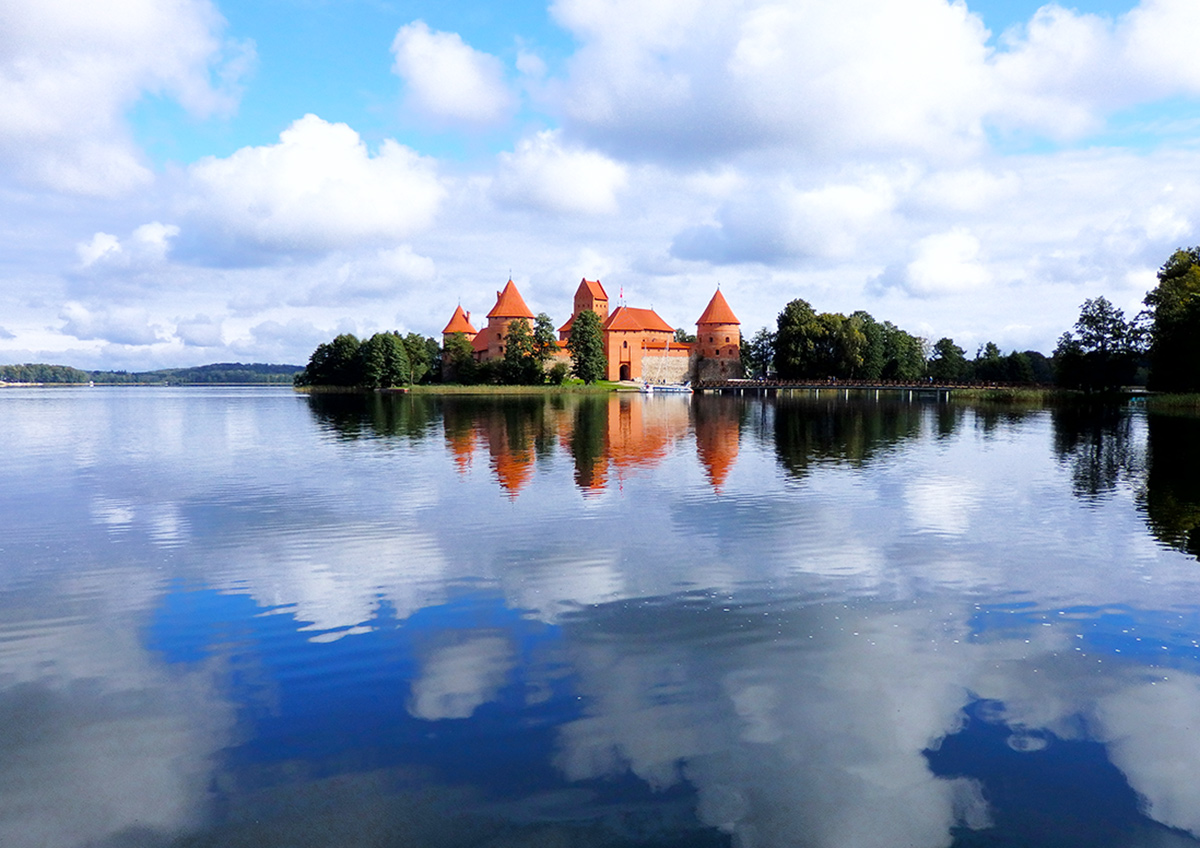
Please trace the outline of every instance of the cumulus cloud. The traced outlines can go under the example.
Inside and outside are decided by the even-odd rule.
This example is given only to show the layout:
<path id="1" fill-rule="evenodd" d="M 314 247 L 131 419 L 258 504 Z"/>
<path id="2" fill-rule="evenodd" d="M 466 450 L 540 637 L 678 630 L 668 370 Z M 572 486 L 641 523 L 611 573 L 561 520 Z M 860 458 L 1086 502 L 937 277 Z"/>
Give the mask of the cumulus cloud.
<path id="1" fill-rule="evenodd" d="M 481 125 L 494 124 L 508 117 L 516 106 L 515 97 L 505 85 L 503 67 L 496 57 L 476 50 L 465 43 L 457 33 L 433 31 L 420 19 L 399 29 L 392 44 L 394 58 L 393 72 L 405 81 L 407 103 L 423 116 L 452 123 Z"/>
<path id="2" fill-rule="evenodd" d="M 174 0 L 162 4 L 148 0 L 101 0 L 83 5 L 67 0 L 14 0 L 0 6 L 0 101 L 5 104 L 0 120 L 0 168 L 17 181 L 72 193 L 113 195 L 145 184 L 152 178 L 124 123 L 124 114 L 142 95 L 153 94 L 173 98 L 195 116 L 231 111 L 238 98 L 238 81 L 253 53 L 252 45 L 222 41 L 225 22 L 209 0 Z"/>
<path id="3" fill-rule="evenodd" d="M 597 152 L 564 144 L 561 132 L 547 130 L 520 141 L 513 152 L 499 154 L 499 173 L 492 190 L 493 196 L 501 202 L 528 206 L 550 212 L 586 214 L 613 214 L 619 209 L 619 195 L 628 183 L 628 172 L 625 166 Z"/>
<path id="4" fill-rule="evenodd" d="M 99 340 L 122 345 L 150 345 L 162 340 L 159 326 L 152 324 L 146 311 L 138 308 L 128 308 L 104 307 L 94 310 L 89 309 L 81 303 L 72 301 L 64 305 L 59 317 L 64 321 L 62 332 L 81 340 Z"/>
<path id="5" fill-rule="evenodd" d="M 856 253 L 867 235 L 877 238 L 881 229 L 888 226 L 887 217 L 895 203 L 895 190 L 888 179 L 870 177 L 857 183 L 832 183 L 808 189 L 760 180 L 757 185 L 738 186 L 717 212 L 715 223 L 690 227 L 678 234 L 672 245 L 672 254 L 680 258 L 723 263 L 753 261 L 771 263 L 781 260 L 811 257 L 826 259 L 845 259 Z"/>
<path id="6" fill-rule="evenodd" d="M 769 3 L 561 0 L 552 6 L 553 15 L 583 44 L 571 64 L 564 104 L 571 124 L 588 137 L 615 148 L 649 156 L 706 156 L 762 146 L 799 145 L 811 152 L 828 153 L 835 150 L 934 147 L 941 150 L 975 146 L 983 135 L 977 103 L 986 53 L 983 25 L 960 4 L 928 3 L 898 5 L 877 0 L 782 5 Z"/>
<path id="7" fill-rule="evenodd" d="M 1147 0 L 1116 19 L 1075 12 L 1051 3 L 1038 10 L 1027 24 L 1006 33 L 992 66 L 994 71 L 995 120 L 1002 125 L 1032 128 L 1058 138 L 1077 137 L 1102 126 L 1105 118 L 1117 109 L 1174 95 L 1200 94 L 1200 74 L 1193 61 L 1186 61 L 1179 48 L 1177 32 L 1195 32 L 1200 26 L 1200 7 L 1186 0 Z"/>
<path id="8" fill-rule="evenodd" d="M 203 314 L 199 314 L 191 318 L 179 320 L 176 325 L 175 334 L 186 346 L 207 347 L 216 347 L 223 344 L 223 335 L 222 322 Z"/>
<path id="9" fill-rule="evenodd" d="M 199 218 L 213 239 L 221 234 L 273 250 L 307 252 L 399 239 L 430 224 L 444 194 L 432 162 L 389 138 L 373 156 L 358 133 L 345 124 L 331 124 L 312 114 L 295 121 L 280 137 L 279 144 L 240 149 L 227 158 L 205 157 L 189 168 L 188 176 L 193 194 L 187 212 Z"/>
<path id="10" fill-rule="evenodd" d="M 955 228 L 949 231 L 928 235 L 915 243 L 911 260 L 902 266 L 890 266 L 874 283 L 881 288 L 896 287 L 916 297 L 927 297 L 957 293 L 983 287 L 991 281 L 991 276 L 981 256 L 980 240 L 965 228 Z"/>
<path id="11" fill-rule="evenodd" d="M 436 266 L 432 259 L 414 252 L 410 245 L 403 245 L 394 248 L 380 249 L 368 254 L 339 259 L 333 269 L 309 293 L 304 302 L 311 305 L 368 300 L 377 301 L 432 282 L 436 277 Z"/>
<path id="12" fill-rule="evenodd" d="M 582 45 L 571 61 L 562 102 L 571 128 L 604 148 L 657 159 L 704 158 L 758 148 L 790 148 L 818 157 L 888 152 L 930 159 L 969 156 L 985 148 L 988 128 L 1018 129 L 1053 138 L 1074 138 L 1099 128 L 1116 110 L 1173 95 L 1200 93 L 1200 75 L 1173 34 L 1200 28 L 1200 10 L 1188 0 L 1149 0 L 1115 20 L 1047 5 L 1024 27 L 1012 30 L 997 42 L 966 4 L 935 1 L 899 4 L 885 0 L 822 0 L 801 4 L 724 0 L 712 3 L 627 0 L 557 0 L 551 13 Z M 1174 61 L 1163 61 L 1160 45 L 1168 45 Z"/>
<path id="13" fill-rule="evenodd" d="M 114 235 L 103 232 L 96 232 L 91 240 L 77 244 L 76 250 L 82 268 L 101 267 L 125 268 L 160 263 L 166 259 L 171 247 L 170 241 L 181 232 L 179 227 L 158 222 L 153 222 L 136 227 L 124 244 Z"/>

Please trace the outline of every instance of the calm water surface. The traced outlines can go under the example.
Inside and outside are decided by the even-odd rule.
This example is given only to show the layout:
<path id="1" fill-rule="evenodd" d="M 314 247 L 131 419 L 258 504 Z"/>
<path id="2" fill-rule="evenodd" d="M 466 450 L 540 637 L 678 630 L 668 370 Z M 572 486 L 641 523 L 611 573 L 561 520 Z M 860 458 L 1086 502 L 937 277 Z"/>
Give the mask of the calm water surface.
<path id="1" fill-rule="evenodd" d="M 1023 412 L 918 403 L 816 399 L 304 397 L 279 389 L 91 389 L 0 391 L 0 845 L 22 848 L 213 846 L 881 846 L 1195 846 L 1200 823 L 1200 420 L 1123 413 Z"/>

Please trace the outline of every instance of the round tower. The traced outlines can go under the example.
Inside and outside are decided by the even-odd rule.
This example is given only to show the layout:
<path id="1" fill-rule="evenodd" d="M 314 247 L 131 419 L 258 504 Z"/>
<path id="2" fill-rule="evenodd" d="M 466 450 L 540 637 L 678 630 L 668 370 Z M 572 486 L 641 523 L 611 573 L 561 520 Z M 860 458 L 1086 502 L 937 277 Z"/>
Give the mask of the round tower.
<path id="1" fill-rule="evenodd" d="M 697 363 L 697 379 L 724 379 L 740 377 L 743 372 L 740 359 L 740 323 L 718 288 L 697 322 L 697 340 L 693 348 Z"/>

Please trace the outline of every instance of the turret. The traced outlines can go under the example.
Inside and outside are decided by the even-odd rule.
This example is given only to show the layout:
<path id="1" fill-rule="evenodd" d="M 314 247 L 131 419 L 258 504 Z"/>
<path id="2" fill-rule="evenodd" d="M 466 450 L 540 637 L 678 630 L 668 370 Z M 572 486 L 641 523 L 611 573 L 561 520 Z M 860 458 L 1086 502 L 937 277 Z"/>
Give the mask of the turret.
<path id="1" fill-rule="evenodd" d="M 697 322 L 697 341 L 693 349 L 698 361 L 698 379 L 719 379 L 742 376 L 740 357 L 740 323 L 718 288 Z"/>

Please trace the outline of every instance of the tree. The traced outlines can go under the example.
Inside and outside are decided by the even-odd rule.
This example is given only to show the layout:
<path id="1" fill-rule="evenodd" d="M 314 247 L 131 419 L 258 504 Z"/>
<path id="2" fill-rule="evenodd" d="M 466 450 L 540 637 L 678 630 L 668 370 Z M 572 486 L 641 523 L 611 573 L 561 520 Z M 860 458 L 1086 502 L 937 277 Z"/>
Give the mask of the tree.
<path id="1" fill-rule="evenodd" d="M 544 383 L 545 377 L 542 362 L 538 357 L 535 348 L 535 340 L 528 323 L 520 318 L 510 321 L 503 338 L 504 353 L 500 368 L 502 381 L 511 385 L 527 385 Z"/>
<path id="2" fill-rule="evenodd" d="M 775 341 L 775 334 L 766 327 L 762 327 L 750 338 L 742 337 L 740 355 L 748 373 L 754 376 L 766 377 L 773 368 Z"/>
<path id="3" fill-rule="evenodd" d="M 1089 392 L 1112 390 L 1132 382 L 1137 368 L 1141 333 L 1125 321 L 1123 311 L 1114 307 L 1104 296 L 1084 301 L 1073 333 L 1067 331 L 1060 339 L 1055 352 L 1056 380 L 1060 386 L 1082 389 Z"/>
<path id="4" fill-rule="evenodd" d="M 695 334 L 687 332 L 683 327 L 674 329 L 674 336 L 673 340 L 678 343 L 694 343 L 698 340 Z"/>
<path id="5" fill-rule="evenodd" d="M 996 344 L 990 341 L 979 347 L 972 365 L 975 379 L 986 382 L 1001 382 L 1005 380 L 1006 370 L 1000 350 Z"/>
<path id="6" fill-rule="evenodd" d="M 533 353 L 542 367 L 558 352 L 558 344 L 554 325 L 549 315 L 543 312 L 538 314 L 535 319 L 533 333 Z"/>
<path id="7" fill-rule="evenodd" d="M 923 378 L 927 367 L 924 340 L 897 327 L 889 321 L 882 324 L 885 362 L 882 376 L 886 379 L 905 381 L 915 381 Z"/>
<path id="8" fill-rule="evenodd" d="M 431 374 L 432 364 L 425 338 L 417 333 L 409 333 L 402 339 L 408 366 L 408 371 L 405 382 L 415 384 L 424 381 Z"/>
<path id="9" fill-rule="evenodd" d="M 1200 246 L 1175 251 L 1158 273 L 1158 285 L 1145 298 L 1150 326 L 1149 341 L 1150 387 L 1160 391 L 1183 392 L 1200 391 Z"/>
<path id="10" fill-rule="evenodd" d="M 862 362 L 854 375 L 858 379 L 874 381 L 882 379 L 884 369 L 887 363 L 887 356 L 885 348 L 885 331 L 883 326 L 864 310 L 858 310 L 851 315 L 851 319 L 856 320 L 865 342 L 862 357 Z"/>
<path id="11" fill-rule="evenodd" d="M 297 379 L 298 383 L 309 385 L 356 386 L 361 384 L 360 360 L 358 353 L 360 342 L 353 334 L 340 334 L 330 342 L 319 344 L 311 356 L 303 377 Z"/>
<path id="12" fill-rule="evenodd" d="M 448 382 L 471 384 L 477 380 L 477 369 L 472 345 L 464 333 L 459 332 L 449 336 L 446 340 L 442 358 L 444 365 L 444 379 Z"/>
<path id="13" fill-rule="evenodd" d="M 604 352 L 602 332 L 599 317 L 591 309 L 585 309 L 578 314 L 572 323 L 567 343 L 572 362 L 572 373 L 588 385 L 604 377 L 607 371 L 607 359 Z"/>
<path id="14" fill-rule="evenodd" d="M 965 356 L 965 351 L 954 343 L 951 338 L 943 337 L 933 345 L 932 355 L 928 365 L 928 373 L 935 381 L 952 383 L 967 380 L 970 372 L 970 365 Z"/>

